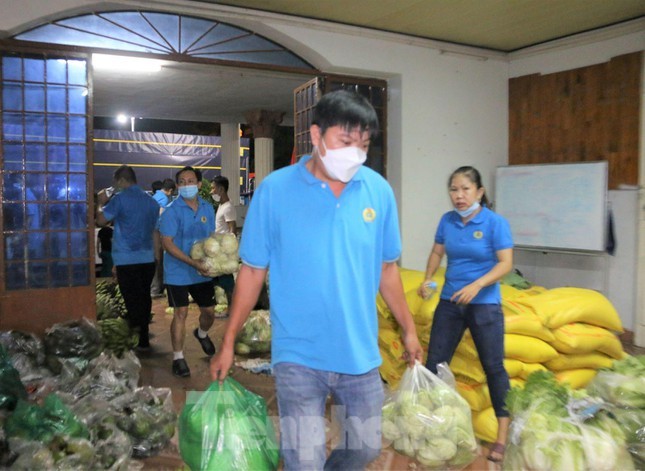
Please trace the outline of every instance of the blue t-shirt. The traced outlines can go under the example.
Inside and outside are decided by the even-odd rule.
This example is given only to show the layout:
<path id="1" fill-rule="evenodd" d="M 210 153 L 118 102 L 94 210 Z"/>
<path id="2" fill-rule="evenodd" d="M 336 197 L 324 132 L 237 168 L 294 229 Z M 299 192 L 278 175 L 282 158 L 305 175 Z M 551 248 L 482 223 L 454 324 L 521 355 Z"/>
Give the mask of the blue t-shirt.
<path id="1" fill-rule="evenodd" d="M 164 208 L 170 203 L 170 199 L 163 191 L 159 190 L 157 190 L 153 195 L 154 200 L 157 201 L 158 205 L 162 208 Z"/>
<path id="2" fill-rule="evenodd" d="M 444 214 L 439 224 L 435 238 L 436 243 L 444 245 L 447 258 L 447 267 L 445 277 L 445 283 L 441 293 L 441 299 L 450 299 L 454 293 L 490 271 L 498 262 L 496 251 L 514 247 L 509 224 L 504 218 L 484 206 L 479 213 L 464 226 L 461 217 L 454 211 L 450 211 Z M 472 304 L 499 304 L 501 300 L 499 284 L 495 283 L 481 289 L 477 296 L 472 300 Z"/>
<path id="3" fill-rule="evenodd" d="M 132 185 L 113 196 L 103 208 L 104 217 L 114 223 L 114 232 L 112 250 L 113 261 L 116 266 L 154 262 L 153 232 L 156 226 L 159 214 L 159 206 L 152 198 L 137 185 Z"/>
<path id="4" fill-rule="evenodd" d="M 183 198 L 179 197 L 166 207 L 160 218 L 159 228 L 161 235 L 171 237 L 175 245 L 186 254 L 189 255 L 192 245 L 196 242 L 206 238 L 215 230 L 215 214 L 213 206 L 198 196 L 199 205 L 196 212 L 186 204 Z M 164 252 L 164 284 L 183 286 L 211 281 L 212 278 L 202 276 L 195 268 L 184 263 L 168 253 Z"/>
<path id="5" fill-rule="evenodd" d="M 304 166 L 311 156 L 304 156 L 299 163 L 271 173 L 262 183 L 254 195 L 245 220 L 239 253 L 243 262 L 252 267 L 269 269 L 272 331 L 272 363 L 292 362 L 315 369 L 347 374 L 362 374 L 380 365 L 381 359 L 377 342 L 377 320 L 375 300 L 378 291 L 383 263 L 396 261 L 400 256 L 401 244 L 395 198 L 389 185 L 377 172 L 362 166 L 337 199 L 326 183 L 313 176 Z"/>

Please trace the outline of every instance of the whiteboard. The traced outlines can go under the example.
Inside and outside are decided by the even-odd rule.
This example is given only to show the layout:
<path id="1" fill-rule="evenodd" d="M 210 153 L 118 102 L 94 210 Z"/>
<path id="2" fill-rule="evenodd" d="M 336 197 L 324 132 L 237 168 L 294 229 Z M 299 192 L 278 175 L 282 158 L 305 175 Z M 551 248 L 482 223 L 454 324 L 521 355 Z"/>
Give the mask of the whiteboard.
<path id="1" fill-rule="evenodd" d="M 566 164 L 551 164 L 504 166 L 496 169 L 495 211 L 507 219 L 510 225 L 515 245 L 521 247 L 561 250 L 586 251 L 605 251 L 607 220 L 607 161 L 598 162 Z"/>

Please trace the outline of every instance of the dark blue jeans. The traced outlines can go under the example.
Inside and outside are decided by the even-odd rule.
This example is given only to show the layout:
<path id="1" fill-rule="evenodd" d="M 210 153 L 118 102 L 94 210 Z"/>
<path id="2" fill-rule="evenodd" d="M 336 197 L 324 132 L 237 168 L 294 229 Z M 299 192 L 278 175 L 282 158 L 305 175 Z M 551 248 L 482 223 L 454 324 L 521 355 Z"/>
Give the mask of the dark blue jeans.
<path id="1" fill-rule="evenodd" d="M 435 311 L 430 337 L 426 367 L 434 373 L 437 373 L 436 365 L 443 362 L 450 362 L 466 328 L 470 329 L 478 354 L 486 376 L 493 407 L 497 417 L 508 417 L 509 414 L 505 406 L 505 398 L 510 387 L 509 378 L 503 364 L 504 356 L 504 319 L 500 304 L 477 304 L 461 305 L 441 299 Z"/>

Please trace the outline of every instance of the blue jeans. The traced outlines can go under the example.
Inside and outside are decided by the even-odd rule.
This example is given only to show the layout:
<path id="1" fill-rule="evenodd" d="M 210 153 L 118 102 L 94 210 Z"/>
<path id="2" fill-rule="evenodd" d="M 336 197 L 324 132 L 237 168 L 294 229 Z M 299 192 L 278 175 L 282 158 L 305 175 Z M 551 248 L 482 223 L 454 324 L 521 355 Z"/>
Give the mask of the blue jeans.
<path id="1" fill-rule="evenodd" d="M 275 376 L 280 420 L 280 446 L 285 470 L 343 470 L 361 470 L 381 454 L 381 414 L 384 398 L 383 386 L 377 368 L 361 375 L 350 375 L 312 369 L 301 365 L 283 362 L 275 365 L 273 371 Z M 334 401 L 332 409 L 332 420 L 339 419 L 343 433 L 341 442 L 326 459 L 325 414 L 326 399 L 331 394 Z"/>
<path id="2" fill-rule="evenodd" d="M 510 387 L 508 375 L 504 367 L 504 319 L 500 304 L 478 304 L 460 305 L 447 300 L 441 299 L 435 311 L 430 337 L 426 367 L 434 373 L 437 373 L 436 365 L 443 362 L 450 362 L 466 328 L 470 329 L 480 360 L 486 376 L 493 407 L 497 417 L 508 417 L 509 414 L 505 406 L 506 395 Z"/>

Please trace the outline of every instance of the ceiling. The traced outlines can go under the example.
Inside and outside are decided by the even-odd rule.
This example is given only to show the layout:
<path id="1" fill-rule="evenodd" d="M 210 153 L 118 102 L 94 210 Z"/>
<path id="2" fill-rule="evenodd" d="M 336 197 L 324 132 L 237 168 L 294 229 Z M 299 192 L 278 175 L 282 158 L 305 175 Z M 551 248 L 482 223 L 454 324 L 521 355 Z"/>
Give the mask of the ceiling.
<path id="1" fill-rule="evenodd" d="M 214 3 L 330 21 L 508 52 L 555 39 L 629 20 L 645 15 L 645 0 L 317 0 L 225 0 L 193 0 L 197 2 Z M 166 62 L 160 72 L 150 73 L 94 71 L 94 113 L 98 116 L 115 116 L 121 113 L 137 117 L 176 120 L 214 122 L 246 122 L 244 115 L 248 110 L 261 109 L 286 112 L 283 124 L 293 125 L 293 90 L 312 76 L 188 63 Z"/>
<path id="2" fill-rule="evenodd" d="M 432 39 L 508 52 L 555 39 L 633 19 L 645 15 L 645 0 L 317 0 L 198 0 L 202 2 L 241 7 L 334 22 Z"/>

